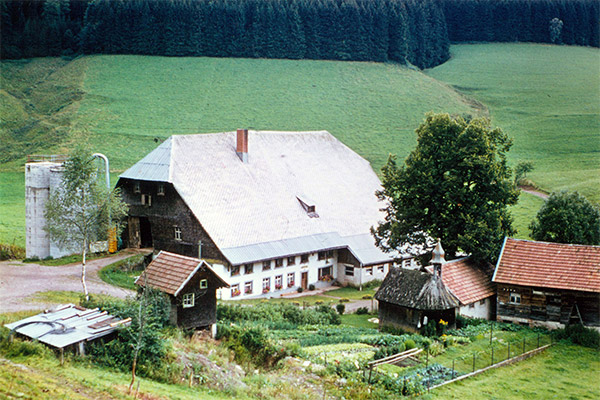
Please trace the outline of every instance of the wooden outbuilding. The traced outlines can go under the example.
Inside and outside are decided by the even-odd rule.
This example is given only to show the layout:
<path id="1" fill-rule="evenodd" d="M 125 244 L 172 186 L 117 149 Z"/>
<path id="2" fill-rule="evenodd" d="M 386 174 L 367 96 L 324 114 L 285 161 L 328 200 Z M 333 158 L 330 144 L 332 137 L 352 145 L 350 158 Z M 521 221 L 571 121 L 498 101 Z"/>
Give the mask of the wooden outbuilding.
<path id="1" fill-rule="evenodd" d="M 161 251 L 157 256 L 147 267 L 140 277 L 136 280 L 136 284 L 142 287 L 148 287 L 159 290 L 169 295 L 171 303 L 170 314 L 170 320 L 172 324 L 189 329 L 209 329 L 214 334 L 216 319 L 216 290 L 230 285 L 213 271 L 209 264 L 204 260 L 163 251 Z"/>
<path id="2" fill-rule="evenodd" d="M 445 320 L 450 328 L 455 327 L 457 310 L 460 305 L 459 301 L 448 289 L 444 284 L 439 274 L 400 268 L 390 269 L 375 296 L 379 303 L 379 327 L 388 326 L 397 327 L 412 332 L 416 332 L 430 321 L 436 321 Z"/>
<path id="3" fill-rule="evenodd" d="M 563 327 L 568 324 L 579 323 L 591 327 L 600 328 L 600 246 L 552 243 L 506 238 L 492 280 L 497 286 L 497 320 L 551 328 Z"/>

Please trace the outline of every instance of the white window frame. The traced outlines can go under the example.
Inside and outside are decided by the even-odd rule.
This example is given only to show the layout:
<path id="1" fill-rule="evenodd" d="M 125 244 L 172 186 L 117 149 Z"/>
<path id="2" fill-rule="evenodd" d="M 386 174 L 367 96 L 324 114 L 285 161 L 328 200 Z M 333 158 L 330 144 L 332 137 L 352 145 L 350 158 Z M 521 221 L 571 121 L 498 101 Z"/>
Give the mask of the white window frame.
<path id="1" fill-rule="evenodd" d="M 265 278 L 263 278 L 262 283 L 263 293 L 269 292 L 270 290 L 271 278 L 269 277 Z"/>
<path id="2" fill-rule="evenodd" d="M 292 272 L 287 274 L 287 284 L 288 288 L 291 287 L 293 287 L 295 284 L 295 273 Z"/>
<path id="3" fill-rule="evenodd" d="M 235 284 L 231 286 L 231 297 L 236 297 L 241 295 L 240 286 L 239 284 Z M 238 294 L 234 294 L 237 290 Z"/>
<path id="4" fill-rule="evenodd" d="M 302 264 L 303 263 L 309 263 L 310 260 L 309 259 L 310 255 L 308 254 L 303 254 L 299 257 L 301 257 L 300 263 Z"/>
<path id="5" fill-rule="evenodd" d="M 195 303 L 195 294 L 193 293 L 185 293 L 182 298 L 182 304 L 183 308 L 189 308 L 194 307 Z"/>
<path id="6" fill-rule="evenodd" d="M 241 274 L 241 269 L 239 265 L 235 266 L 231 266 L 231 270 L 230 272 L 231 276 L 236 276 Z"/>
<path id="7" fill-rule="evenodd" d="M 272 269 L 272 260 L 266 260 L 268 261 L 263 261 L 262 265 L 262 269 L 263 271 Z"/>
<path id="8" fill-rule="evenodd" d="M 247 295 L 252 294 L 253 292 L 253 281 L 248 281 L 244 283 L 244 294 Z"/>
<path id="9" fill-rule="evenodd" d="M 385 271 L 385 265 L 383 264 L 377 266 L 377 271 L 380 273 L 384 273 Z"/>
<path id="10" fill-rule="evenodd" d="M 279 290 L 283 289 L 283 275 L 279 275 L 275 276 L 275 290 Z M 279 289 L 277 288 L 279 285 Z"/>
<path id="11" fill-rule="evenodd" d="M 355 268 L 354 266 L 345 266 L 345 276 L 354 276 L 354 272 Z"/>
<path id="12" fill-rule="evenodd" d="M 174 237 L 176 241 L 181 241 L 182 239 L 182 232 L 180 227 L 179 226 L 175 226 L 174 229 Z"/>
<path id="13" fill-rule="evenodd" d="M 366 267 L 365 269 L 366 275 L 372 276 L 373 274 L 373 268 L 372 266 L 370 267 Z"/>
<path id="14" fill-rule="evenodd" d="M 296 263 L 296 256 L 291 256 L 287 258 L 287 264 L 288 266 L 295 265 Z"/>
<path id="15" fill-rule="evenodd" d="M 249 274 L 253 273 L 254 265 L 253 263 L 249 263 L 244 265 L 244 274 Z"/>
<path id="16" fill-rule="evenodd" d="M 206 279 L 201 279 L 199 283 L 199 288 L 202 289 L 207 289 L 208 287 L 208 280 Z"/>
<path id="17" fill-rule="evenodd" d="M 521 304 L 521 294 L 519 293 L 514 292 L 510 292 L 509 296 L 509 303 L 512 304 Z"/>

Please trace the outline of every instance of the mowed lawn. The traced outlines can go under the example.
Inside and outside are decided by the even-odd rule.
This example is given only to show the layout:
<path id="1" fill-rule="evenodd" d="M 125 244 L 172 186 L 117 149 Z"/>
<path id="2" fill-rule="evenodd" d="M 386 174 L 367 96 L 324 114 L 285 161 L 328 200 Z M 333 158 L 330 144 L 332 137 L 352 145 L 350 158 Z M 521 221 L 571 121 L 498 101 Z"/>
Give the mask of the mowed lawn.
<path id="1" fill-rule="evenodd" d="M 90 140 L 96 150 L 107 153 L 114 167 L 121 169 L 129 167 L 157 145 L 153 138 L 166 139 L 169 135 L 231 131 L 237 128 L 292 131 L 326 130 L 371 162 L 378 172 L 390 153 L 397 154 L 403 160 L 416 144 L 415 129 L 428 111 L 474 114 L 478 112 L 456 91 L 422 73 L 393 64 L 348 62 L 251 59 L 149 57 L 141 56 L 95 56 L 89 58 L 84 88 L 88 94 L 79 108 L 79 120 L 89 125 Z"/>
<path id="2" fill-rule="evenodd" d="M 494 369 L 477 376 L 432 390 L 429 394 L 422 396 L 424 400 L 450 399 L 473 400 L 547 400 L 551 399 L 570 400 L 598 399 L 600 395 L 600 354 L 597 350 L 559 343 L 538 355 L 510 366 Z"/>
<path id="3" fill-rule="evenodd" d="M 431 76 L 448 83 L 467 95 L 474 97 L 488 106 L 493 122 L 515 139 L 509 157 L 513 165 L 522 160 L 532 160 L 536 169 L 528 176 L 541 187 L 549 191 L 562 190 L 577 190 L 596 203 L 600 202 L 600 51 L 594 48 L 529 44 L 475 44 L 451 46 L 452 58 L 447 63 L 426 72 Z"/>

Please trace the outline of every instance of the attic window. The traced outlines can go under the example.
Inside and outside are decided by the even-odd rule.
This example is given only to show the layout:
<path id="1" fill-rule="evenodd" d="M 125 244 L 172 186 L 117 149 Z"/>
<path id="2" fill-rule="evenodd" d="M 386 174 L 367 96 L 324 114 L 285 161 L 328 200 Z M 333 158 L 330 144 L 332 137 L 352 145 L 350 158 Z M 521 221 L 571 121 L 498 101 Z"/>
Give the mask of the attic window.
<path id="1" fill-rule="evenodd" d="M 139 193 L 141 192 L 140 183 L 141 182 L 134 182 L 134 193 Z"/>
<path id="2" fill-rule="evenodd" d="M 297 195 L 296 197 L 305 211 L 306 211 L 308 216 L 311 218 L 318 218 L 319 216 L 316 212 L 316 206 L 314 202 L 305 196 L 301 195 Z"/>
<path id="3" fill-rule="evenodd" d="M 157 191 L 157 195 L 162 196 L 164 196 L 165 192 L 164 191 L 164 184 L 159 184 L 158 187 Z"/>
<path id="4" fill-rule="evenodd" d="M 199 285 L 200 289 L 207 289 L 208 287 L 208 283 L 207 279 L 201 279 Z"/>
<path id="5" fill-rule="evenodd" d="M 174 229 L 174 236 L 175 240 L 180 241 L 182 240 L 181 234 L 182 232 L 180 227 L 176 226 Z"/>

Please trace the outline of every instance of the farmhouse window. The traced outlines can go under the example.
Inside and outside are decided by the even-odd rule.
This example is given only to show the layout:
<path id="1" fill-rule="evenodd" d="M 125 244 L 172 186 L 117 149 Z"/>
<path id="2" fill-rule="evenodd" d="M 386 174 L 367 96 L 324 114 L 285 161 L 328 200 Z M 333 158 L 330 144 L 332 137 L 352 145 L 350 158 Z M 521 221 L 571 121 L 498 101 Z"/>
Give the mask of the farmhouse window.
<path id="1" fill-rule="evenodd" d="M 329 281 L 333 279 L 332 272 L 332 268 L 331 266 L 327 266 L 319 269 L 319 273 L 318 276 L 319 280 L 324 281 Z"/>
<path id="2" fill-rule="evenodd" d="M 296 257 L 294 256 L 290 257 L 288 257 L 287 260 L 287 265 L 289 266 L 294 265 L 296 261 Z"/>
<path id="3" fill-rule="evenodd" d="M 253 290 L 253 282 L 251 281 L 247 281 L 249 282 L 245 282 L 244 289 L 244 293 L 247 294 L 252 294 Z"/>
<path id="4" fill-rule="evenodd" d="M 521 304 L 521 296 L 519 293 L 511 292 L 510 294 L 510 298 L 509 302 L 512 304 Z"/>
<path id="5" fill-rule="evenodd" d="M 182 240 L 182 232 L 180 227 L 176 226 L 174 229 L 174 235 L 175 240 L 180 241 Z"/>
<path id="6" fill-rule="evenodd" d="M 152 200 L 151 195 L 145 194 L 141 194 L 141 204 L 150 207 L 151 205 Z"/>
<path id="7" fill-rule="evenodd" d="M 479 304 L 482 305 L 486 304 L 485 303 L 485 299 L 481 300 L 480 300 Z"/>
<path id="8" fill-rule="evenodd" d="M 187 293 L 183 295 L 183 308 L 187 308 L 194 307 L 195 301 L 195 297 L 194 293 Z"/>
<path id="9" fill-rule="evenodd" d="M 208 283 L 207 279 L 201 279 L 199 285 L 200 289 L 207 289 L 208 287 Z"/>
<path id="10" fill-rule="evenodd" d="M 345 269 L 345 275 L 348 276 L 354 276 L 354 267 L 352 266 L 346 266 Z"/>
<path id="11" fill-rule="evenodd" d="M 263 293 L 268 293 L 270 290 L 270 278 L 263 278 L 262 285 L 263 289 Z"/>
<path id="12" fill-rule="evenodd" d="M 377 267 L 377 271 L 380 273 L 384 273 L 384 265 L 382 264 L 383 265 L 378 265 Z"/>
<path id="13" fill-rule="evenodd" d="M 165 192 L 164 191 L 164 184 L 159 184 L 158 187 L 157 191 L 157 195 L 162 196 L 164 196 Z"/>
<path id="14" fill-rule="evenodd" d="M 231 286 L 231 297 L 236 297 L 240 295 L 241 294 L 240 289 L 240 285 L 238 284 L 236 284 Z"/>
<path id="15" fill-rule="evenodd" d="M 240 273 L 240 266 L 232 266 L 231 269 L 231 276 L 239 275 Z"/>
<path id="16" fill-rule="evenodd" d="M 295 284 L 295 273 L 288 273 L 287 278 L 287 282 L 288 288 L 291 287 L 293 287 Z"/>
<path id="17" fill-rule="evenodd" d="M 282 275 L 279 275 L 275 277 L 275 290 L 279 290 L 282 289 Z"/>
<path id="18" fill-rule="evenodd" d="M 263 261 L 263 265 L 262 269 L 263 271 L 271 269 L 271 260 L 267 260 L 269 261 Z"/>
<path id="19" fill-rule="evenodd" d="M 409 259 L 403 259 L 402 262 L 402 268 L 409 268 L 411 265 L 411 260 Z"/>
<path id="20" fill-rule="evenodd" d="M 307 254 L 302 254 L 301 257 L 301 263 L 308 263 L 309 261 L 309 255 Z"/>
<path id="21" fill-rule="evenodd" d="M 140 183 L 141 182 L 135 182 L 134 185 L 134 193 L 139 193 L 141 192 Z"/>
<path id="22" fill-rule="evenodd" d="M 372 277 L 373 273 L 373 267 L 367 267 L 366 269 L 366 273 L 367 275 L 371 275 Z"/>
<path id="23" fill-rule="evenodd" d="M 245 274 L 249 274 L 253 273 L 253 264 L 249 263 L 251 264 L 245 264 L 244 268 L 244 272 Z"/>
<path id="24" fill-rule="evenodd" d="M 471 303 L 467 306 L 469 306 L 469 308 L 474 308 L 475 307 L 475 303 Z"/>
<path id="25" fill-rule="evenodd" d="M 275 262 L 275 268 L 278 268 L 283 267 L 283 258 L 279 258 L 281 259 L 276 259 Z"/>
<path id="26" fill-rule="evenodd" d="M 326 259 L 326 252 L 324 251 L 320 252 L 318 252 L 318 260 L 322 260 Z"/>

